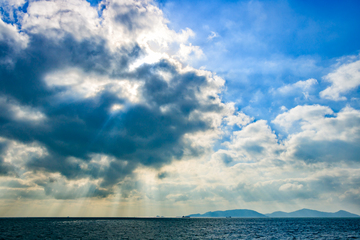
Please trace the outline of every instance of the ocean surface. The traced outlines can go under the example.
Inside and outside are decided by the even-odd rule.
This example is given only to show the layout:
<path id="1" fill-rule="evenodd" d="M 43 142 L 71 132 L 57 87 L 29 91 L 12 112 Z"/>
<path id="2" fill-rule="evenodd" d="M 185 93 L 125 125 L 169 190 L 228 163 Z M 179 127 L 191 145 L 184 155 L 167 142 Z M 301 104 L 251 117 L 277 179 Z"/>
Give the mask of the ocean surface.
<path id="1" fill-rule="evenodd" d="M 255 218 L 250 219 L 238 218 L 224 219 L 208 218 L 198 219 L 192 218 L 188 219 L 174 218 L 137 218 L 133 219 L 129 218 L 110 219 L 104 218 L 0 218 L 0 239 L 360 239 L 360 218 L 271 218 L 267 219 Z"/>

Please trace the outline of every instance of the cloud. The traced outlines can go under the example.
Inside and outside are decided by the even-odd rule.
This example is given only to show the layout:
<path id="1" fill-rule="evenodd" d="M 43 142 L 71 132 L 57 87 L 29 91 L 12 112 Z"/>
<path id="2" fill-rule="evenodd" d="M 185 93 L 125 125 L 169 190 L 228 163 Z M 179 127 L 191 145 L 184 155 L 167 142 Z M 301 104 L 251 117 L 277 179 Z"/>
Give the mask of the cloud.
<path id="1" fill-rule="evenodd" d="M 288 111 L 277 116 L 272 122 L 282 127 L 287 131 L 291 133 L 286 139 L 285 146 L 287 149 L 287 156 L 302 160 L 309 163 L 318 162 L 358 161 L 358 154 L 360 153 L 357 147 L 357 143 L 360 139 L 360 111 L 347 106 L 338 113 L 334 113 L 330 108 L 318 105 L 304 106 L 298 106 Z"/>
<path id="2" fill-rule="evenodd" d="M 354 204 L 355 197 L 351 194 L 358 191 L 357 183 L 358 161 L 356 157 L 359 153 L 356 146 L 360 136 L 359 123 L 360 111 L 347 107 L 336 113 L 328 107 L 319 105 L 303 105 L 291 109 L 277 116 L 272 123 L 287 132 L 280 138 L 278 133 L 274 132 L 266 121 L 260 120 L 248 123 L 239 130 L 230 133 L 230 140 L 223 142 L 220 149 L 211 153 L 211 159 L 203 158 L 185 162 L 176 162 L 171 165 L 163 166 L 159 173 L 154 174 L 154 178 L 158 178 L 159 174 L 166 172 L 168 177 L 161 179 L 162 183 L 170 186 L 160 189 L 164 201 L 174 201 L 171 199 L 181 196 L 184 188 L 188 187 L 185 201 L 189 204 L 193 204 L 201 199 L 202 203 L 211 205 L 215 202 L 222 202 L 235 207 L 240 203 L 244 205 L 269 202 L 292 204 L 311 203 L 315 201 L 332 201 L 328 204 Z M 148 188 L 153 185 L 147 176 L 142 180 L 148 182 Z M 238 114 L 243 120 L 246 115 Z"/>
<path id="3" fill-rule="evenodd" d="M 239 184 L 236 189 L 240 194 L 241 198 L 248 202 L 257 201 L 274 201 L 283 202 L 292 201 L 296 199 L 306 200 L 307 199 L 328 199 L 331 195 L 333 202 L 337 197 L 337 201 L 349 201 L 349 199 L 344 199 L 344 194 L 357 191 L 357 187 L 353 185 L 357 181 L 353 171 L 338 171 L 334 171 L 302 178 L 291 178 L 279 180 L 261 182 L 257 184 Z"/>
<path id="4" fill-rule="evenodd" d="M 308 96 L 309 98 L 309 92 L 312 88 L 312 87 L 318 83 L 316 79 L 315 79 L 312 78 L 305 81 L 299 81 L 293 84 L 289 84 L 284 86 L 277 89 L 277 93 L 278 92 L 283 95 L 291 95 L 295 93 L 301 92 L 307 100 Z"/>
<path id="5" fill-rule="evenodd" d="M 31 157 L 12 166 L 9 162 L 1 161 L 1 174 L 8 174 L 14 166 L 20 175 L 33 171 L 55 174 L 59 172 L 61 181 L 36 183 L 45 191 L 45 195 L 60 199 L 69 199 L 83 197 L 106 196 L 113 193 L 116 185 L 134 176 L 133 171 L 140 166 L 159 168 L 176 160 L 201 154 L 208 145 L 208 141 L 218 137 L 223 117 L 232 113 L 232 107 L 222 103 L 219 96 L 225 81 L 211 72 L 182 66 L 178 56 L 184 59 L 193 52 L 201 54 L 201 50 L 186 41 L 194 33 L 189 29 L 176 33 L 168 28 L 160 10 L 148 2 L 128 1 L 108 1 L 100 17 L 96 9 L 85 1 L 42 1 L 30 2 L 26 12 L 22 12 L 18 20 L 19 30 L 8 23 L 0 21 L 0 49 L 5 53 L 0 61 L 5 62 L 0 67 L 0 91 L 1 125 L 0 136 L 26 148 L 34 143 L 47 153 Z M 14 159 L 17 154 L 9 155 L 9 150 L 3 147 L 2 154 Z M 205 141 L 194 144 L 197 135 L 204 135 Z M 73 181 L 86 181 L 81 186 Z"/>
<path id="6" fill-rule="evenodd" d="M 271 202 L 282 203 L 291 203 L 305 201 L 309 203 L 316 201 L 332 201 L 328 204 L 354 204 L 358 190 L 358 159 L 359 151 L 357 147 L 360 137 L 360 111 L 346 106 L 337 114 L 327 106 L 315 105 L 303 105 L 291 109 L 277 116 L 272 122 L 274 126 L 285 131 L 285 136 L 280 137 L 263 119 L 248 124 L 237 131 L 232 132 L 230 140 L 222 144 L 222 148 L 212 153 L 210 161 L 192 165 L 188 168 L 194 169 L 203 168 L 201 172 L 195 170 L 193 174 L 203 179 L 187 201 L 196 201 L 196 189 L 203 189 L 212 196 L 203 201 L 224 201 L 228 203 L 243 202 L 243 204 Z M 190 181 L 185 179 L 196 179 L 182 172 L 179 166 L 180 176 L 184 174 L 184 178 L 177 177 L 182 184 L 196 183 L 196 180 Z M 170 179 L 176 178 L 176 174 L 170 174 L 171 177 L 166 181 L 175 181 Z M 166 167 L 166 172 L 173 172 Z"/>
<path id="7" fill-rule="evenodd" d="M 0 109 L 3 109 L 2 110 L 0 114 L 1 115 L 3 119 L 7 119 L 11 121 L 22 121 L 36 123 L 34 124 L 44 122 L 45 118 L 44 114 L 40 111 L 27 106 L 21 106 L 19 105 L 14 101 L 4 98 L 0 98 Z"/>
<path id="8" fill-rule="evenodd" d="M 342 95 L 347 93 L 357 88 L 360 84 L 360 60 L 356 60 L 358 61 L 343 64 L 334 71 L 325 76 L 324 80 L 332 84 L 331 86 L 320 92 L 320 97 L 331 100 L 338 101 L 348 99 Z"/>
<path id="9" fill-rule="evenodd" d="M 215 38 L 220 36 L 215 32 L 211 31 L 211 33 L 208 37 L 207 36 L 208 40 L 213 40 L 211 39 Z"/>
<path id="10" fill-rule="evenodd" d="M 318 198 L 318 193 L 313 189 L 309 187 L 304 187 L 304 182 L 300 180 L 300 182 L 295 180 L 281 180 L 279 181 L 273 181 L 263 182 L 259 184 L 253 185 L 249 185 L 239 184 L 236 189 L 241 197 L 245 202 L 251 202 L 262 201 L 266 202 L 275 200 L 281 202 L 291 201 L 295 199 L 305 199 Z"/>
<path id="11" fill-rule="evenodd" d="M 232 125 L 236 125 L 240 127 L 249 124 L 252 120 L 253 122 L 253 118 L 252 118 L 241 112 L 237 112 L 236 115 L 232 115 L 224 118 L 225 121 L 227 121 L 227 125 L 232 126 Z"/>
<path id="12" fill-rule="evenodd" d="M 52 178 L 47 181 L 43 182 L 37 182 L 38 185 L 44 187 L 45 194 L 52 197 L 56 199 L 72 199 L 88 197 L 94 197 L 103 198 L 108 196 L 108 195 L 114 193 L 110 190 L 105 188 L 99 188 L 97 185 L 86 179 L 78 181 L 69 182 L 62 178 Z"/>
<path id="13" fill-rule="evenodd" d="M 357 189 L 351 189 L 346 191 L 341 197 L 345 201 L 349 203 L 356 204 L 358 207 L 359 205 L 360 199 L 359 195 L 360 197 L 360 190 L 359 188 Z"/>
<path id="14" fill-rule="evenodd" d="M 13 173 L 13 166 L 7 162 L 5 162 L 3 157 L 1 155 L 0 157 L 0 176 L 4 175 L 8 175 Z M 0 150 L 1 152 L 5 150 L 3 149 L 6 148 L 6 144 L 2 142 L 0 144 Z"/>
<path id="15" fill-rule="evenodd" d="M 330 167 L 323 164 L 309 166 L 297 165 L 290 161 L 286 161 L 283 165 L 276 166 L 268 161 L 263 161 L 254 163 L 242 162 L 238 162 L 230 165 L 221 158 L 225 155 L 225 151 L 218 151 L 213 159 L 208 162 L 190 161 L 192 162 L 177 162 L 178 167 L 170 166 L 165 166 L 166 171 L 170 173 L 167 178 L 161 179 L 162 183 L 161 186 L 148 180 L 145 187 L 162 196 L 162 201 L 174 202 L 179 196 L 187 196 L 181 200 L 191 205 L 201 200 L 201 204 L 205 205 L 207 204 L 211 205 L 215 202 L 222 202 L 223 205 L 234 204 L 235 208 L 239 204 L 259 203 L 267 205 L 272 202 L 287 204 L 304 201 L 325 200 L 335 202 L 342 202 L 346 204 L 349 199 L 345 199 L 345 192 L 356 192 L 358 188 L 357 184 L 359 180 L 357 176 L 359 171 L 350 167 Z M 188 172 L 188 168 L 195 169 Z M 203 169 L 197 172 L 198 167 Z"/>
<path id="16" fill-rule="evenodd" d="M 332 115 L 334 114 L 332 110 L 328 107 L 319 105 L 306 105 L 302 106 L 297 106 L 284 113 L 278 115 L 272 122 L 282 127 L 287 131 L 291 130 L 291 128 L 296 127 L 300 124 L 302 126 L 307 123 L 321 119 L 326 115 Z"/>
<path id="17" fill-rule="evenodd" d="M 273 157 L 278 154 L 279 151 L 282 151 L 282 146 L 278 144 L 277 136 L 272 131 L 265 120 L 259 120 L 255 122 L 250 124 L 249 124 L 241 129 L 240 131 L 234 131 L 230 142 L 223 144 L 237 157 L 233 157 L 234 160 L 241 161 L 260 161 L 265 158 L 269 158 Z"/>

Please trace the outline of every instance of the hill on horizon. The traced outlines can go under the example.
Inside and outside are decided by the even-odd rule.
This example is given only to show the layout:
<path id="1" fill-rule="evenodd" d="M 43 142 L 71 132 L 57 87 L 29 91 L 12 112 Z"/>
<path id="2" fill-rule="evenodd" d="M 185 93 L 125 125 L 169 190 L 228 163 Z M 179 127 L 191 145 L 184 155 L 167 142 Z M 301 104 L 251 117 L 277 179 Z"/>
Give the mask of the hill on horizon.
<path id="1" fill-rule="evenodd" d="M 218 211 L 207 212 L 203 214 L 192 214 L 187 216 L 194 217 L 227 217 L 250 218 L 266 218 L 267 216 L 263 214 L 257 212 L 253 210 L 243 209 L 236 209 L 232 210 Z"/>
<path id="2" fill-rule="evenodd" d="M 287 217 L 292 218 L 297 217 L 301 218 L 308 217 L 318 217 L 322 218 L 331 217 L 329 218 L 336 217 L 360 217 L 359 215 L 355 214 L 342 210 L 333 213 L 331 212 L 325 212 L 314 210 L 304 208 L 293 212 L 287 212 L 277 211 L 269 214 L 265 214 L 266 216 L 274 218 L 279 217 Z"/>
<path id="3" fill-rule="evenodd" d="M 355 214 L 342 210 L 333 213 L 331 212 L 323 212 L 315 210 L 307 209 L 304 208 L 293 212 L 288 212 L 278 211 L 268 214 L 263 214 L 253 210 L 245 209 L 239 209 L 220 211 L 210 211 L 203 214 L 197 213 L 199 214 L 191 214 L 186 216 L 197 218 L 196 217 L 222 218 L 220 217 L 244 218 L 268 218 L 266 217 L 273 218 L 305 218 L 312 217 L 317 218 L 315 217 L 322 218 L 336 218 L 338 217 L 343 218 L 356 217 L 360 217 L 359 215 Z"/>

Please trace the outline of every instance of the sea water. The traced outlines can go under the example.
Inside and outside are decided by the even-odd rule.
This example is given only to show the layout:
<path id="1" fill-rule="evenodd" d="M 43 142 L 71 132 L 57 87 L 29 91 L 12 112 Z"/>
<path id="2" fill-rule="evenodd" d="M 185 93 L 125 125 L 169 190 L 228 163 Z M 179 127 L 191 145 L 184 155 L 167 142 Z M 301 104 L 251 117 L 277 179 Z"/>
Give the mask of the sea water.
<path id="1" fill-rule="evenodd" d="M 230 218 L 226 219 L 214 218 L 203 218 L 199 219 L 193 218 L 186 219 L 178 218 L 118 218 L 114 219 L 102 218 L 0 218 L 0 239 L 356 239 L 360 239 L 360 218 L 254 218 L 250 219 L 240 218 Z"/>

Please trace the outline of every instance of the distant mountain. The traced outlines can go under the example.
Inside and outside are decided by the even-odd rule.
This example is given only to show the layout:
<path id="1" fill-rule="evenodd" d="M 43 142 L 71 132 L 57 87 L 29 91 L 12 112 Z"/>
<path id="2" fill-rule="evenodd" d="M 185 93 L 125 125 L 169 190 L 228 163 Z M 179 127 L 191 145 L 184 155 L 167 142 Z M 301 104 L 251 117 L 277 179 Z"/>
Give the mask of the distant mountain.
<path id="1" fill-rule="evenodd" d="M 213 211 L 207 212 L 203 214 L 192 214 L 187 216 L 195 218 L 198 217 L 222 218 L 228 217 L 237 218 L 268 218 L 266 217 L 275 218 L 306 218 L 310 217 L 328 218 L 326 217 L 333 218 L 343 218 L 360 217 L 359 215 L 353 214 L 343 210 L 338 211 L 333 213 L 329 212 L 323 212 L 315 210 L 307 209 L 303 209 L 288 213 L 280 211 L 274 212 L 270 214 L 262 214 L 253 210 L 245 209 L 236 209 L 232 210 L 218 211 Z"/>
<path id="2" fill-rule="evenodd" d="M 264 218 L 268 217 L 266 216 L 265 215 L 252 210 L 244 209 L 237 209 L 233 210 L 219 211 L 207 212 L 203 214 L 195 214 L 189 215 L 187 216 L 194 217 L 219 217 L 246 218 Z"/>
<path id="3" fill-rule="evenodd" d="M 270 214 L 264 214 L 267 216 L 273 218 L 297 218 L 316 217 L 322 217 L 320 218 L 332 217 L 336 218 L 337 217 L 360 217 L 359 215 L 353 214 L 343 210 L 334 213 L 328 212 L 323 212 L 315 210 L 307 209 L 302 209 L 289 213 L 280 211 L 274 212 Z"/>

